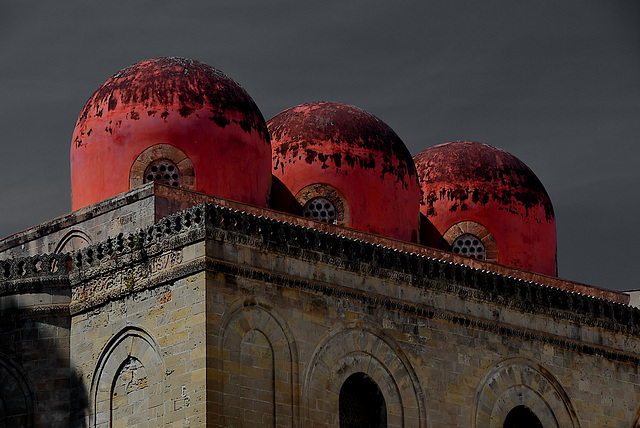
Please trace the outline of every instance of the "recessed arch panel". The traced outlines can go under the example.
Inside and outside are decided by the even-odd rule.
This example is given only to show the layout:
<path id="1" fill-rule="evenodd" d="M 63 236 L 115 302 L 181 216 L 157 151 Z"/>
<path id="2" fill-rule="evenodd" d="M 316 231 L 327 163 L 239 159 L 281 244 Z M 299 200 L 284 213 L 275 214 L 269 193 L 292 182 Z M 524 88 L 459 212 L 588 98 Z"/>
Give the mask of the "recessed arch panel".
<path id="1" fill-rule="evenodd" d="M 54 251 L 54 254 L 66 253 L 87 247 L 93 244 L 93 240 L 91 238 L 88 233 L 83 230 L 74 228 L 67 233 L 61 238 L 56 247 Z"/>
<path id="2" fill-rule="evenodd" d="M 141 328 L 127 327 L 116 335 L 105 347 L 101 353 L 92 378 L 90 427 L 110 427 L 116 419 L 120 425 L 124 422 L 123 409 L 136 410 L 137 414 L 132 414 L 132 419 L 124 424 L 129 425 L 138 419 L 160 426 L 164 424 L 164 390 L 163 386 L 165 369 L 158 345 L 151 335 Z"/>
<path id="3" fill-rule="evenodd" d="M 221 329 L 219 348 L 221 352 L 221 361 L 220 370 L 227 381 L 220 384 L 223 390 L 222 401 L 224 409 L 223 414 L 229 419 L 225 421 L 225 426 L 251 426 L 255 425 L 248 416 L 261 418 L 261 426 L 288 427 L 298 426 L 299 382 L 297 372 L 297 351 L 293 335 L 282 317 L 277 314 L 273 307 L 264 302 L 258 302 L 255 298 L 236 302 L 223 317 L 220 323 Z"/>
<path id="4" fill-rule="evenodd" d="M 0 354 L 0 426 L 14 427 L 24 427 L 29 428 L 34 426 L 34 399 L 32 390 L 20 367 L 8 358 Z"/>

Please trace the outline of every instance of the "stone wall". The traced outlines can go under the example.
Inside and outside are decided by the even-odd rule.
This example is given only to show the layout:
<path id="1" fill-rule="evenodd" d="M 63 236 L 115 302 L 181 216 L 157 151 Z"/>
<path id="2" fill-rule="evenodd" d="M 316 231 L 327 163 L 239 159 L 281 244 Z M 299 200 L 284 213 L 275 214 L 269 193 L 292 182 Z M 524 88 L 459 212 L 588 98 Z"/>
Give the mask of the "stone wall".
<path id="1" fill-rule="evenodd" d="M 67 427 L 73 410 L 70 402 L 72 381 L 77 373 L 70 367 L 69 342 L 69 304 L 70 298 L 69 285 L 64 257 L 45 257 L 17 260 L 13 263 L 2 263 L 2 280 L 0 284 L 0 427 Z"/>
<path id="2" fill-rule="evenodd" d="M 74 314 L 71 329 L 72 364 L 84 375 L 82 379 L 90 404 L 85 420 L 91 427 L 170 426 L 205 426 L 205 376 L 204 357 L 205 351 L 204 274 L 199 274 L 154 288 L 133 293 L 89 311 Z"/>
<path id="3" fill-rule="evenodd" d="M 5 259 L 46 254 L 57 254 L 69 252 L 85 247 L 121 233 L 133 233 L 136 229 L 152 225 L 155 221 L 154 210 L 154 183 L 145 186 L 117 196 L 50 221 L 46 222 L 0 240 L 0 260 Z"/>
<path id="4" fill-rule="evenodd" d="M 545 426 L 570 427 L 634 426 L 640 394 L 637 366 L 640 362 L 640 311 L 625 305 L 323 232 L 211 205 L 191 208 L 130 236 L 102 242 L 72 255 L 71 364 L 80 371 L 89 399 L 87 421 L 98 426 L 128 426 L 150 418 L 150 426 L 339 426 L 342 386 L 355 376 L 373 381 L 383 397 L 388 427 L 466 426 L 500 428 L 512 408 L 526 405 Z"/>
<path id="5" fill-rule="evenodd" d="M 294 243 L 290 235 L 286 246 L 271 245 L 265 240 L 253 241 L 224 227 L 225 231 L 215 230 L 207 244 L 211 279 L 207 284 L 211 339 L 218 347 L 210 357 L 210 367 L 217 367 L 220 417 L 215 426 L 243 426 L 244 421 L 260 422 L 281 418 L 285 427 L 289 419 L 304 426 L 339 426 L 340 388 L 350 376 L 362 372 L 375 381 L 385 397 L 388 426 L 448 426 L 501 427 L 510 409 L 523 404 L 534 411 L 544 426 L 571 427 L 633 426 L 640 398 L 638 371 L 640 345 L 635 322 L 621 323 L 617 319 L 635 318 L 638 313 L 626 307 L 599 307 L 603 302 L 565 292 L 546 299 L 576 299 L 574 306 L 548 300 L 538 308 L 531 296 L 557 292 L 542 285 L 522 283 L 504 278 L 493 278 L 500 292 L 481 293 L 483 273 L 437 263 L 419 276 L 384 268 L 384 262 L 354 263 L 353 253 L 331 254 Z M 249 347 L 264 357 L 261 361 L 246 356 Z M 389 257 L 406 258 L 405 263 L 412 264 L 411 256 L 389 252 Z M 265 387 L 271 378 L 291 380 Z M 451 273 L 435 273 L 435 269 L 453 269 Z M 237 384 L 253 386 L 251 394 Z M 378 249 L 383 261 L 385 249 Z M 261 398 L 261 407 L 252 403 Z"/>
<path id="6" fill-rule="evenodd" d="M 113 238 L 72 255 L 73 269 L 69 275 L 72 287 L 71 310 L 71 363 L 82 375 L 82 387 L 87 391 L 88 409 L 80 422 L 92 427 L 165 426 L 206 426 L 205 309 L 204 234 L 187 227 L 185 232 L 146 246 L 146 235 L 140 234 Z"/>

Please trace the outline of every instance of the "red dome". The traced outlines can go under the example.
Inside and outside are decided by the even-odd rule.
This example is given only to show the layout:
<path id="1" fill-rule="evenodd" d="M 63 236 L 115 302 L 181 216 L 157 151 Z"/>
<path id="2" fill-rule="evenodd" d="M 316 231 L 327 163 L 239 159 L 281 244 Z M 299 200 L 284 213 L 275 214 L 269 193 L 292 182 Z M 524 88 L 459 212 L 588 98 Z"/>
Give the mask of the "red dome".
<path id="1" fill-rule="evenodd" d="M 422 152 L 414 158 L 423 193 L 422 212 L 449 244 L 452 238 L 465 234 L 478 235 L 487 234 L 494 248 L 486 248 L 489 253 L 493 250 L 497 263 L 550 275 L 556 275 L 556 231 L 554 214 L 550 198 L 540 181 L 526 165 L 514 156 L 502 150 L 477 142 L 454 142 L 436 146 Z"/>
<path id="2" fill-rule="evenodd" d="M 150 180 L 161 181 L 158 170 L 171 170 L 172 174 L 165 174 L 166 183 L 265 207 L 270 180 L 270 148 L 268 132 L 262 115 L 249 95 L 234 81 L 216 69 L 200 62 L 181 58 L 159 58 L 135 64 L 117 73 L 104 83 L 87 102 L 76 124 L 71 147 L 71 173 L 73 209 L 75 210 L 108 198 Z M 242 168 L 248 161 L 252 168 Z"/>
<path id="3" fill-rule="evenodd" d="M 340 103 L 321 102 L 305 104 L 293 107 L 277 115 L 267 123 L 272 141 L 274 177 L 283 183 L 302 205 L 315 195 L 325 197 L 334 202 L 343 203 L 344 219 L 338 219 L 338 223 L 357 229 L 404 240 L 417 240 L 420 192 L 414 163 L 405 145 L 392 129 L 376 117 L 358 108 Z"/>

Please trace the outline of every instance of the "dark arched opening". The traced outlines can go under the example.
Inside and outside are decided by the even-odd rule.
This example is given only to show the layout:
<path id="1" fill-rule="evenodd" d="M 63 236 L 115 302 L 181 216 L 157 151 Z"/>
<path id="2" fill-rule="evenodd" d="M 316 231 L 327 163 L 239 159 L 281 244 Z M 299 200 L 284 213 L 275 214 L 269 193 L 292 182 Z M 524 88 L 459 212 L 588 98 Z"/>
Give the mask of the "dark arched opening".
<path id="1" fill-rule="evenodd" d="M 503 425 L 503 428 L 544 428 L 541 422 L 534 412 L 524 405 L 520 405 L 515 407 L 511 410 L 507 416 Z"/>
<path id="2" fill-rule="evenodd" d="M 345 381 L 341 389 L 339 399 L 340 428 L 387 428 L 387 423 L 386 404 L 381 391 L 377 384 L 365 373 L 360 372 L 352 375 Z"/>

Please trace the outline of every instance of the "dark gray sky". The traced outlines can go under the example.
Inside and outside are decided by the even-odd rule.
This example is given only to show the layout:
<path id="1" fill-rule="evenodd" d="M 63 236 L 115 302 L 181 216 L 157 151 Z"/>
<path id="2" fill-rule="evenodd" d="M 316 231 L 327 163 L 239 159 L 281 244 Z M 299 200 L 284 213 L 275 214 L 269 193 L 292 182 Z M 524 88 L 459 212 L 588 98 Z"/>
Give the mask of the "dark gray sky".
<path id="1" fill-rule="evenodd" d="M 398 1 L 192 1 L 176 2 L 144 1 L 108 2 L 3 0 L 0 4 L 0 142 L 5 180 L 0 188 L 0 235 L 5 236 L 70 211 L 69 150 L 74 124 L 86 100 L 110 75 L 135 62 L 161 56 L 187 56 L 219 68 L 246 88 L 268 119 L 288 107 L 310 101 L 337 101 L 355 105 L 380 117 L 398 133 L 413 154 L 440 143 L 457 140 L 476 140 L 505 149 L 523 160 L 540 177 L 553 202 L 557 220 L 559 277 L 613 289 L 640 288 L 636 267 L 640 259 L 639 137 L 640 133 L 640 1 L 599 0 L 533 1 L 444 0 Z"/>

